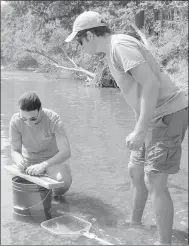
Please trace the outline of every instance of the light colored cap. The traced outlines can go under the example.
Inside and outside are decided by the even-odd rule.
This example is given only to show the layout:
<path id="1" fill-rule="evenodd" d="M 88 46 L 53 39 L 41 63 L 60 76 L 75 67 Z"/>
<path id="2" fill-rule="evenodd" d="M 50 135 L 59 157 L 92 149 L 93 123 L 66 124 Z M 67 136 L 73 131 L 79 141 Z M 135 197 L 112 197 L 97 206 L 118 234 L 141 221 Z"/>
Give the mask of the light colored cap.
<path id="1" fill-rule="evenodd" d="M 79 31 L 86 30 L 84 29 L 89 29 L 95 27 L 103 26 L 107 26 L 107 25 L 104 19 L 99 13 L 92 11 L 86 11 L 84 12 L 78 16 L 74 22 L 72 32 L 66 39 L 65 42 L 69 42 L 73 40 Z"/>

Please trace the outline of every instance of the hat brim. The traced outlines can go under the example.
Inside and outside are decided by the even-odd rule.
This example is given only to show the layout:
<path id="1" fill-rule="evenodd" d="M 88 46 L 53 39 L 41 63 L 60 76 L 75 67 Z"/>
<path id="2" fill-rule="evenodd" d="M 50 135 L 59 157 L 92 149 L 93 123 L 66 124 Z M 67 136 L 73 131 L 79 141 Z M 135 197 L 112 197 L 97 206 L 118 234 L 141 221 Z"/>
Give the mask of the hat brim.
<path id="1" fill-rule="evenodd" d="M 78 32 L 72 32 L 65 40 L 65 42 L 70 42 L 76 37 L 77 33 Z"/>

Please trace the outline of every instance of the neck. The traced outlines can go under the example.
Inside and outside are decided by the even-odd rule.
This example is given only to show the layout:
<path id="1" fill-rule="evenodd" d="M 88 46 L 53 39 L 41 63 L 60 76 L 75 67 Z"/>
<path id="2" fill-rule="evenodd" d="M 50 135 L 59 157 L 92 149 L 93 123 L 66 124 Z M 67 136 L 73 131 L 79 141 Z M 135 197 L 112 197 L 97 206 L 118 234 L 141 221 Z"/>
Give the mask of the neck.
<path id="1" fill-rule="evenodd" d="M 111 39 L 112 35 L 111 34 L 109 35 L 108 33 L 108 35 L 101 37 L 99 37 L 98 44 L 98 52 L 102 52 L 106 54 L 107 56 L 109 53 L 111 43 Z"/>

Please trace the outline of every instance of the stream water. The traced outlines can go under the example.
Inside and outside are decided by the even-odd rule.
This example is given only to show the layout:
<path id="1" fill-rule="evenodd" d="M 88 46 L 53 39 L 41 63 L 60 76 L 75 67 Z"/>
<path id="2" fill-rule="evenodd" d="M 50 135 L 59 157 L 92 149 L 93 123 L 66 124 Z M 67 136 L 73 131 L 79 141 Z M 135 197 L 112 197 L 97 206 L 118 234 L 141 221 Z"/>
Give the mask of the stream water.
<path id="1" fill-rule="evenodd" d="M 64 212 L 68 212 L 90 221 L 92 226 L 90 231 L 114 244 L 139 244 L 152 244 L 157 239 L 157 235 L 150 197 L 146 205 L 143 218 L 145 226 L 141 228 L 131 228 L 120 223 L 124 219 L 129 219 L 132 205 L 130 183 L 127 167 L 129 153 L 125 147 L 125 137 L 132 131 L 135 122 L 133 113 L 126 103 L 119 89 L 109 88 L 94 88 L 86 87 L 80 82 L 69 79 L 50 79 L 34 72 L 18 71 L 8 71 L 2 70 L 1 77 L 1 233 L 1 245 L 65 245 L 94 245 L 99 243 L 82 236 L 76 239 L 53 235 L 40 226 L 38 221 L 15 219 L 12 212 L 12 185 L 11 176 L 4 170 L 3 165 L 11 163 L 8 135 L 9 122 L 12 115 L 18 111 L 17 102 L 22 93 L 29 90 L 36 91 L 42 102 L 43 107 L 52 109 L 59 114 L 65 125 L 71 146 L 72 154 L 70 161 L 73 178 L 72 187 L 61 201 L 52 203 L 52 215 L 57 216 Z M 188 244 L 188 137 L 187 133 L 183 143 L 183 150 L 180 173 L 170 176 L 169 185 L 175 208 L 175 212 L 173 236 L 173 244 Z"/>

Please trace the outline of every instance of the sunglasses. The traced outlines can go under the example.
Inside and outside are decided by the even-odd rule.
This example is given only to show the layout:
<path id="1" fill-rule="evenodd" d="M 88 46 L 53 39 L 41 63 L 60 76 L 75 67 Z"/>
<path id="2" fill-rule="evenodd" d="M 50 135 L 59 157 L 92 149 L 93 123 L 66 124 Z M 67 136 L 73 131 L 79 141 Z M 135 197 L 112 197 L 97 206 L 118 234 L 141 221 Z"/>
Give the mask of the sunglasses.
<path id="1" fill-rule="evenodd" d="M 77 35 L 76 40 L 82 47 L 83 44 L 82 39 L 87 36 L 87 33 L 82 34 L 84 35 L 78 36 Z"/>
<path id="2" fill-rule="evenodd" d="M 21 118 L 24 122 L 27 121 L 35 122 L 38 118 L 39 114 L 39 111 L 38 114 L 36 117 L 32 117 L 28 119 L 20 117 L 20 120 Z"/>

